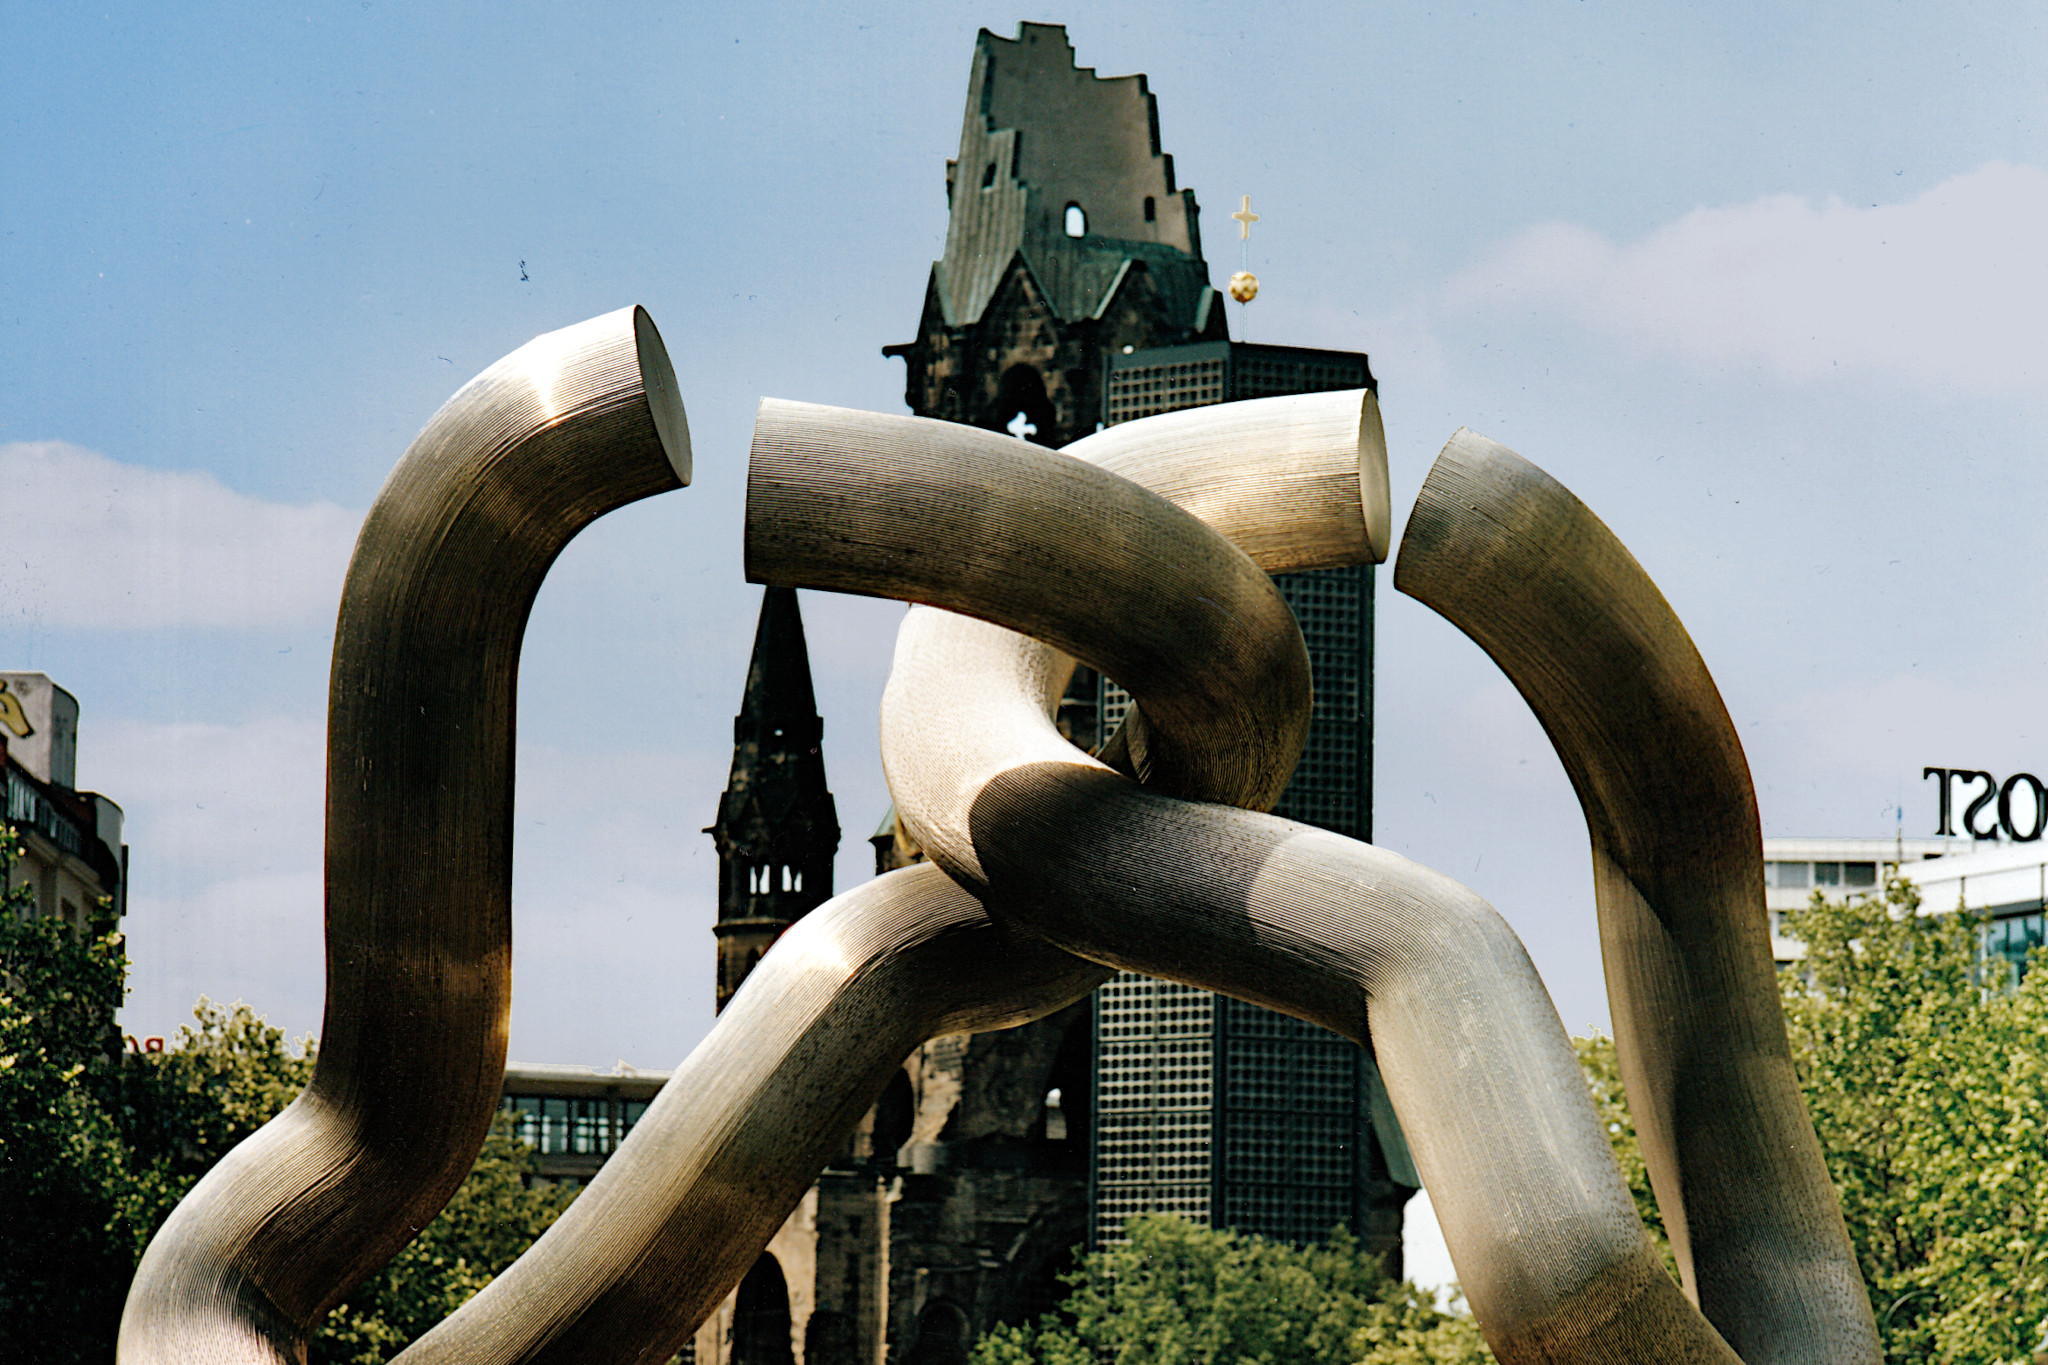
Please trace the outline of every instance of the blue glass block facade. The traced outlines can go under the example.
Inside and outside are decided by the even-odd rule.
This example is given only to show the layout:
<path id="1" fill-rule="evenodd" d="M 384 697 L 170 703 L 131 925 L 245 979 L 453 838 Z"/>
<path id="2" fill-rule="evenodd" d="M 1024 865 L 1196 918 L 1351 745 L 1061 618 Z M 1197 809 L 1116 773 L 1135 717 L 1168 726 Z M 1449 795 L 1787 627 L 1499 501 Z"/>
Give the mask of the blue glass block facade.
<path id="1" fill-rule="evenodd" d="M 1298 1242 L 1317 1240 L 1343 1222 L 1398 1269 L 1400 1210 L 1413 1187 L 1391 1179 L 1388 1159 L 1372 1129 L 1377 1078 L 1367 1054 L 1346 1039 L 1290 1017 L 1193 988 L 1122 972 L 1096 997 L 1096 1116 L 1091 1193 L 1095 1244 L 1120 1241 L 1125 1220 L 1140 1212 L 1172 1212 L 1206 1223 Z M 1307 747 L 1275 814 L 1364 840 L 1371 836 L 1373 567 L 1359 566 L 1275 577 L 1302 629 L 1311 660 L 1315 705 Z M 1253 397 L 1373 386 L 1364 354 L 1215 342 L 1109 356 L 1104 416 L 1109 424 L 1184 407 Z M 1073 700 L 1072 715 L 1088 715 L 1099 739 L 1114 733 L 1131 701 L 1113 682 L 1090 676 L 1076 686 L 1094 696 Z M 1402 1147 L 1393 1164 L 1413 1179 Z"/>

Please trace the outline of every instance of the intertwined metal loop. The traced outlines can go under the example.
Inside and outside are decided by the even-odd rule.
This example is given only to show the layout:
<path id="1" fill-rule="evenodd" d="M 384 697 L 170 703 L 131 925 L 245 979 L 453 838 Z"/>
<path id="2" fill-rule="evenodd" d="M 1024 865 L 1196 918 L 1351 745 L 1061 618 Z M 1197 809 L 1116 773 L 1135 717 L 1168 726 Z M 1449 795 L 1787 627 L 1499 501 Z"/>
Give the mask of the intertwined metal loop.
<path id="1" fill-rule="evenodd" d="M 1123 967 L 1216 990 L 1312 1020 L 1373 1049 L 1481 1327 L 1502 1361 L 1869 1361 L 1879 1358 L 1867 1300 L 1792 1072 L 1767 944 L 1755 799 L 1733 726 L 1692 643 L 1639 564 L 1573 495 L 1508 450 L 1461 430 L 1430 473 L 1404 535 L 1394 583 L 1448 617 L 1492 654 L 1542 719 L 1586 809 L 1617 1042 L 1646 1157 L 1686 1283 L 1681 1293 L 1652 1254 L 1549 998 L 1513 931 L 1472 891 L 1397 854 L 1267 815 L 1301 753 L 1310 706 L 1307 652 L 1267 574 L 1382 559 L 1391 548 L 1385 452 L 1373 396 L 1359 391 L 1226 404 L 1127 423 L 1055 452 L 961 426 L 770 400 L 758 416 L 746 505 L 750 578 L 911 600 L 883 706 L 883 761 L 901 819 L 932 859 L 836 897 L 786 933 L 587 1190 L 527 1255 L 400 1359 L 467 1362 L 665 1360 L 731 1290 L 907 1054 L 936 1034 L 1009 1027 L 1061 1009 Z M 673 377 L 646 315 L 632 309 L 533 341 L 457 394 L 403 458 L 367 521 L 348 580 L 334 662 L 329 777 L 329 994 L 318 1069 L 308 1093 L 201 1182 L 148 1250 L 123 1323 L 124 1362 L 301 1360 L 310 1325 L 430 1219 L 476 1155 L 499 1090 L 508 1002 L 512 689 L 525 614 L 547 564 L 577 530 L 611 507 L 688 481 L 688 439 Z M 1077 658 L 1128 687 L 1137 706 L 1099 758 L 1069 745 L 1049 719 Z"/>

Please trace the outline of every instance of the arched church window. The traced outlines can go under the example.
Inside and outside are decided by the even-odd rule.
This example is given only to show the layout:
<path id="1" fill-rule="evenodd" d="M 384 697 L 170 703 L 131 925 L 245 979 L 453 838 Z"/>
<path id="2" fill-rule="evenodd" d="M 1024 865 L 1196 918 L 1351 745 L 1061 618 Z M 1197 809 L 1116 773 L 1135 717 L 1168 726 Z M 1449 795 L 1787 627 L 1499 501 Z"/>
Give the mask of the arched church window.
<path id="1" fill-rule="evenodd" d="M 1091 1087 L 1094 1065 L 1094 1045 L 1086 1016 L 1068 1026 L 1052 1064 L 1042 1081 L 1042 1125 L 1035 1134 L 1049 1144 L 1058 1143 L 1047 1151 L 1053 1167 L 1085 1176 L 1090 1143 Z"/>
<path id="2" fill-rule="evenodd" d="M 1143 201 L 1143 216 L 1145 221 L 1150 222 L 1156 221 L 1156 204 L 1154 196 L 1146 196 Z"/>
<path id="3" fill-rule="evenodd" d="M 1069 203 L 1065 208 L 1064 227 L 1066 235 L 1071 238 L 1081 238 L 1087 234 L 1087 218 L 1084 210 L 1076 203 Z"/>
<path id="4" fill-rule="evenodd" d="M 771 1254 L 763 1253 L 741 1282 L 737 1294 L 730 1335 L 732 1365 L 794 1365 L 788 1286 L 780 1266 Z"/>
<path id="5" fill-rule="evenodd" d="M 928 1305 L 918 1318 L 915 1339 L 905 1359 L 906 1365 L 966 1365 L 973 1339 L 965 1312 L 954 1304 L 938 1301 Z"/>
<path id="6" fill-rule="evenodd" d="M 985 190 L 992 187 L 995 179 L 998 167 L 996 161 L 990 161 L 987 165 L 981 183 L 981 188 Z"/>
<path id="7" fill-rule="evenodd" d="M 1015 436 L 1048 445 L 1053 443 L 1057 426 L 1057 416 L 1041 375 L 1029 365 L 1018 363 L 1005 371 L 998 389 L 995 411 L 1002 419 L 1002 428 Z"/>

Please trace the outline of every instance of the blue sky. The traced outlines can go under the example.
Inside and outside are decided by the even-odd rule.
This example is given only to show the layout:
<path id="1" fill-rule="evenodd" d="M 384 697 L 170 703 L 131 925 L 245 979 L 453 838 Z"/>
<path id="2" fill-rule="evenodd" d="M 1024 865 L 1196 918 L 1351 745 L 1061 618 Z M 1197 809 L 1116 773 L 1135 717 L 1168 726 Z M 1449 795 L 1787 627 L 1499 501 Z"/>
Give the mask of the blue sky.
<path id="1" fill-rule="evenodd" d="M 697 485 L 604 519 L 568 550 L 537 602 L 522 671 L 513 1055 L 523 1060 L 672 1066 L 711 1023 L 714 813 L 759 595 L 740 575 L 740 501 L 753 407 L 763 395 L 902 411 L 903 368 L 879 347 L 910 339 L 945 225 L 944 162 L 956 149 L 975 29 L 1065 21 L 1083 65 L 1150 75 L 1166 147 L 1205 207 L 1216 280 L 1236 264 L 1227 211 L 1254 198 L 1252 339 L 1369 350 L 1382 387 L 1399 521 L 1442 441 L 1467 424 L 1551 469 L 1610 523 L 1663 587 L 1713 668 L 1748 746 L 1768 834 L 1885 834 L 1933 829 L 1923 764 L 2048 772 L 2042 725 L 2048 278 L 2048 38 L 2035 5 L 1345 6 L 1096 3 L 1074 13 L 967 6 L 401 6 L 361 0 L 336 6 L 8 7 L 0 34 L 0 667 L 45 670 L 81 699 L 80 779 L 126 806 L 134 851 L 132 1032 L 170 1033 L 199 994 L 245 999 L 296 1033 L 318 1029 L 320 814 L 326 653 L 352 530 L 409 438 L 461 382 L 535 334 L 637 301 L 651 310 L 675 359 L 697 449 Z M 1522 932 L 1573 1030 L 1604 1020 L 1584 829 L 1563 774 L 1526 709 L 1491 664 L 1448 625 L 1387 589 L 1381 599 L 1378 826 L 1383 842 L 1474 885 Z M 874 719 L 899 608 L 808 593 L 804 601 L 842 824 L 841 888 L 862 879 L 885 800 Z"/>

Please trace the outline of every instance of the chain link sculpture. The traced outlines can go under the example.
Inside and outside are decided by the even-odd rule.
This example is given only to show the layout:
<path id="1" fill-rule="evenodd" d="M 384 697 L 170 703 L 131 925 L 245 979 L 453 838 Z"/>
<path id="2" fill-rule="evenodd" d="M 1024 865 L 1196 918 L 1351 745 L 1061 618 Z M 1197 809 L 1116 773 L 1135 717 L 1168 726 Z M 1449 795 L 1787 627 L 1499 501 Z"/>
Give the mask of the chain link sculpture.
<path id="1" fill-rule="evenodd" d="M 814 910 L 781 939 L 588 1188 L 522 1259 L 398 1359 L 407 1362 L 665 1361 L 729 1293 L 909 1052 L 933 1035 L 1011 1027 L 1065 1007 L 1122 967 L 1223 992 L 1320 1023 L 1374 1050 L 1479 1323 L 1502 1362 L 1876 1362 L 1871 1312 L 1790 1064 L 1767 941 L 1756 803 L 1734 728 L 1692 643 L 1640 565 L 1573 495 L 1510 451 L 1461 430 L 1430 473 L 1405 532 L 1394 583 L 1467 631 L 1502 666 L 1546 726 L 1587 813 L 1616 1039 L 1645 1154 L 1685 1281 L 1674 1286 L 1651 1251 L 1555 1011 L 1520 942 L 1491 906 L 1450 879 L 1379 848 L 1269 816 L 1303 746 L 1310 709 L 1308 655 L 1267 574 L 1383 559 L 1391 546 L 1385 451 L 1373 396 L 1357 390 L 1191 409 L 1111 428 L 1057 453 L 970 427 L 767 400 L 756 424 L 745 517 L 750 579 L 911 600 L 883 705 L 883 762 L 902 820 L 934 861 L 887 874 Z M 316 1321 L 425 1226 L 475 1159 L 500 1090 L 509 1003 L 513 693 L 525 616 L 550 561 L 580 528 L 612 508 L 690 481 L 689 437 L 673 374 L 647 315 L 634 308 L 536 339 L 458 392 L 406 453 L 366 520 L 345 587 L 331 681 L 327 847 L 328 997 L 317 1068 L 307 1093 L 200 1182 L 147 1250 L 119 1339 L 125 1363 L 301 1361 Z M 1079 752 L 1049 720 L 1077 658 L 1119 680 L 1138 702 L 1099 758 Z"/>

